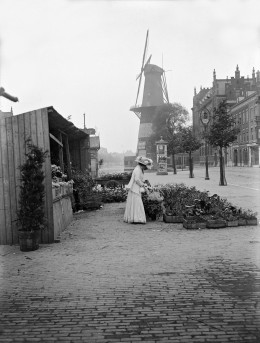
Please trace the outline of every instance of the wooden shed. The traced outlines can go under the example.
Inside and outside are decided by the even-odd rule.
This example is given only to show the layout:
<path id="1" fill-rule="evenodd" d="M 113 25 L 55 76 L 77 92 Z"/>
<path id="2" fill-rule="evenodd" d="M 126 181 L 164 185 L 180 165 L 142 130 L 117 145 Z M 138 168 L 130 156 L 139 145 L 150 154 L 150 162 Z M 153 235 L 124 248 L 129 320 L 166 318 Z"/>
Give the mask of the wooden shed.
<path id="1" fill-rule="evenodd" d="M 0 210 L 0 244 L 14 244 L 18 243 L 18 232 L 19 224 L 17 220 L 17 212 L 19 205 L 20 181 L 20 171 L 19 166 L 24 163 L 25 159 L 26 145 L 26 141 L 29 137 L 34 144 L 48 151 L 48 156 L 44 164 L 45 178 L 45 210 L 48 226 L 41 234 L 41 243 L 52 243 L 58 237 L 60 233 L 72 220 L 71 193 L 62 194 L 54 199 L 52 188 L 52 180 L 51 165 L 54 159 L 64 171 L 65 165 L 69 180 L 71 177 L 71 168 L 73 167 L 83 171 L 90 170 L 91 166 L 89 148 L 89 135 L 85 132 L 63 117 L 52 107 L 48 107 L 17 115 L 0 118 Z"/>

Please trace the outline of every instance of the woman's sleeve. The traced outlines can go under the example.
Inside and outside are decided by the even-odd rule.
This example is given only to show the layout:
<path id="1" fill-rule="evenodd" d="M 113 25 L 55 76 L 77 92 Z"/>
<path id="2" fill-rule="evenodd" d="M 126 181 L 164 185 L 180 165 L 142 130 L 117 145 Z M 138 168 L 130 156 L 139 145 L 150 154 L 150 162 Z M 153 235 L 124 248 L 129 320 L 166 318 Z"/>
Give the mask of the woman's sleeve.
<path id="1" fill-rule="evenodd" d="M 144 186 L 144 182 L 142 180 L 143 176 L 142 178 L 142 173 L 141 169 L 139 169 L 135 170 L 135 172 L 134 179 L 137 184 L 141 187 Z"/>

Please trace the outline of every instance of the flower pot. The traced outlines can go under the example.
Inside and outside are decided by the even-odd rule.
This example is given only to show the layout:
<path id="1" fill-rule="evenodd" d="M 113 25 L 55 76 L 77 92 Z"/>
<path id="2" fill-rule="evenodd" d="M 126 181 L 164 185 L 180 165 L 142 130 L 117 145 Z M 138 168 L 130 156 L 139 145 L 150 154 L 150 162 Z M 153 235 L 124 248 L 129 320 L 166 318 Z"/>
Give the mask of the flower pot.
<path id="1" fill-rule="evenodd" d="M 182 216 L 178 216 L 163 214 L 163 221 L 166 223 L 183 223 L 183 218 Z"/>
<path id="2" fill-rule="evenodd" d="M 189 220 L 190 219 L 183 219 L 183 227 L 187 229 L 205 229 L 206 227 L 206 222 L 200 221 L 202 222 L 198 221 L 197 221 L 193 219 Z"/>
<path id="3" fill-rule="evenodd" d="M 18 231 L 18 233 L 20 248 L 21 251 L 33 251 L 38 249 L 39 248 L 39 244 L 40 230 L 37 230 L 33 231 Z"/>
<path id="4" fill-rule="evenodd" d="M 252 218 L 250 219 L 246 219 L 246 225 L 257 225 L 258 224 L 257 219 L 258 218 Z"/>
<path id="5" fill-rule="evenodd" d="M 87 210 L 88 209 L 92 210 L 93 209 L 99 209 L 101 207 L 102 203 L 102 196 L 97 194 L 89 194 L 89 195 L 85 197 L 86 198 L 80 200 L 81 206 L 82 204 L 83 209 Z"/>
<path id="6" fill-rule="evenodd" d="M 207 228 L 217 229 L 218 228 L 225 228 L 226 226 L 226 221 L 223 219 L 211 219 L 207 220 L 206 224 Z"/>
<path id="7" fill-rule="evenodd" d="M 246 226 L 247 225 L 246 221 L 247 220 L 243 218 L 239 218 L 238 221 L 238 226 Z"/>
<path id="8" fill-rule="evenodd" d="M 157 217 L 156 214 L 153 214 L 149 215 L 149 217 L 151 220 L 152 221 L 156 221 Z"/>
<path id="9" fill-rule="evenodd" d="M 238 220 L 227 220 L 226 222 L 226 226 L 229 227 L 237 227 L 238 225 Z"/>

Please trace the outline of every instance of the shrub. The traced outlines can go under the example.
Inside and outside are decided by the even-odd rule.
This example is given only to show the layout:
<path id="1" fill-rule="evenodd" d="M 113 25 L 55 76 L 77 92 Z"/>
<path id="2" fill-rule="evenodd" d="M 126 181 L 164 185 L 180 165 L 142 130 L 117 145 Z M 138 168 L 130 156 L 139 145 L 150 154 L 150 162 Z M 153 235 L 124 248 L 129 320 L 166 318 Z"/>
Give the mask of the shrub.
<path id="1" fill-rule="evenodd" d="M 20 231 L 32 231 L 44 229 L 46 225 L 46 221 L 44 203 L 45 188 L 43 183 L 45 176 L 42 167 L 47 155 L 47 151 L 44 152 L 42 149 L 32 144 L 30 139 L 27 139 L 26 143 L 29 151 L 25 154 L 26 158 L 25 162 L 20 166 L 21 174 L 21 182 L 19 200 L 19 209 L 17 214 L 18 220 L 21 225 Z"/>
<path id="2" fill-rule="evenodd" d="M 106 173 L 102 174 L 101 172 L 100 176 L 96 179 L 109 180 L 115 180 L 130 179 L 131 177 L 131 173 L 125 172 L 121 172 L 123 173 Z"/>

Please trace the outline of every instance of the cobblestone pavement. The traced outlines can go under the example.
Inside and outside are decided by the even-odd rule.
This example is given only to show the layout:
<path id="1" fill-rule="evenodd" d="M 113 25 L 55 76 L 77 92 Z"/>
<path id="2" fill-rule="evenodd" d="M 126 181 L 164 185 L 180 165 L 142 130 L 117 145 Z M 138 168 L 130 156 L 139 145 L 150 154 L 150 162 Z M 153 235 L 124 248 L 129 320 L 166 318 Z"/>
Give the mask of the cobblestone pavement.
<path id="1" fill-rule="evenodd" d="M 121 342 L 176 342 L 180 343 L 211 342 L 260 342 L 260 241 L 259 226 L 231 228 L 215 230 L 184 230 L 181 224 L 168 224 L 161 222 L 149 222 L 145 225 L 131 225 L 123 222 L 123 215 L 125 204 L 106 204 L 102 210 L 78 213 L 70 226 L 63 232 L 60 243 L 49 245 L 41 245 L 39 250 L 26 253 L 20 251 L 18 246 L 0 246 L 1 271 L 0 276 L 0 342 L 84 342 L 88 343 Z"/>

